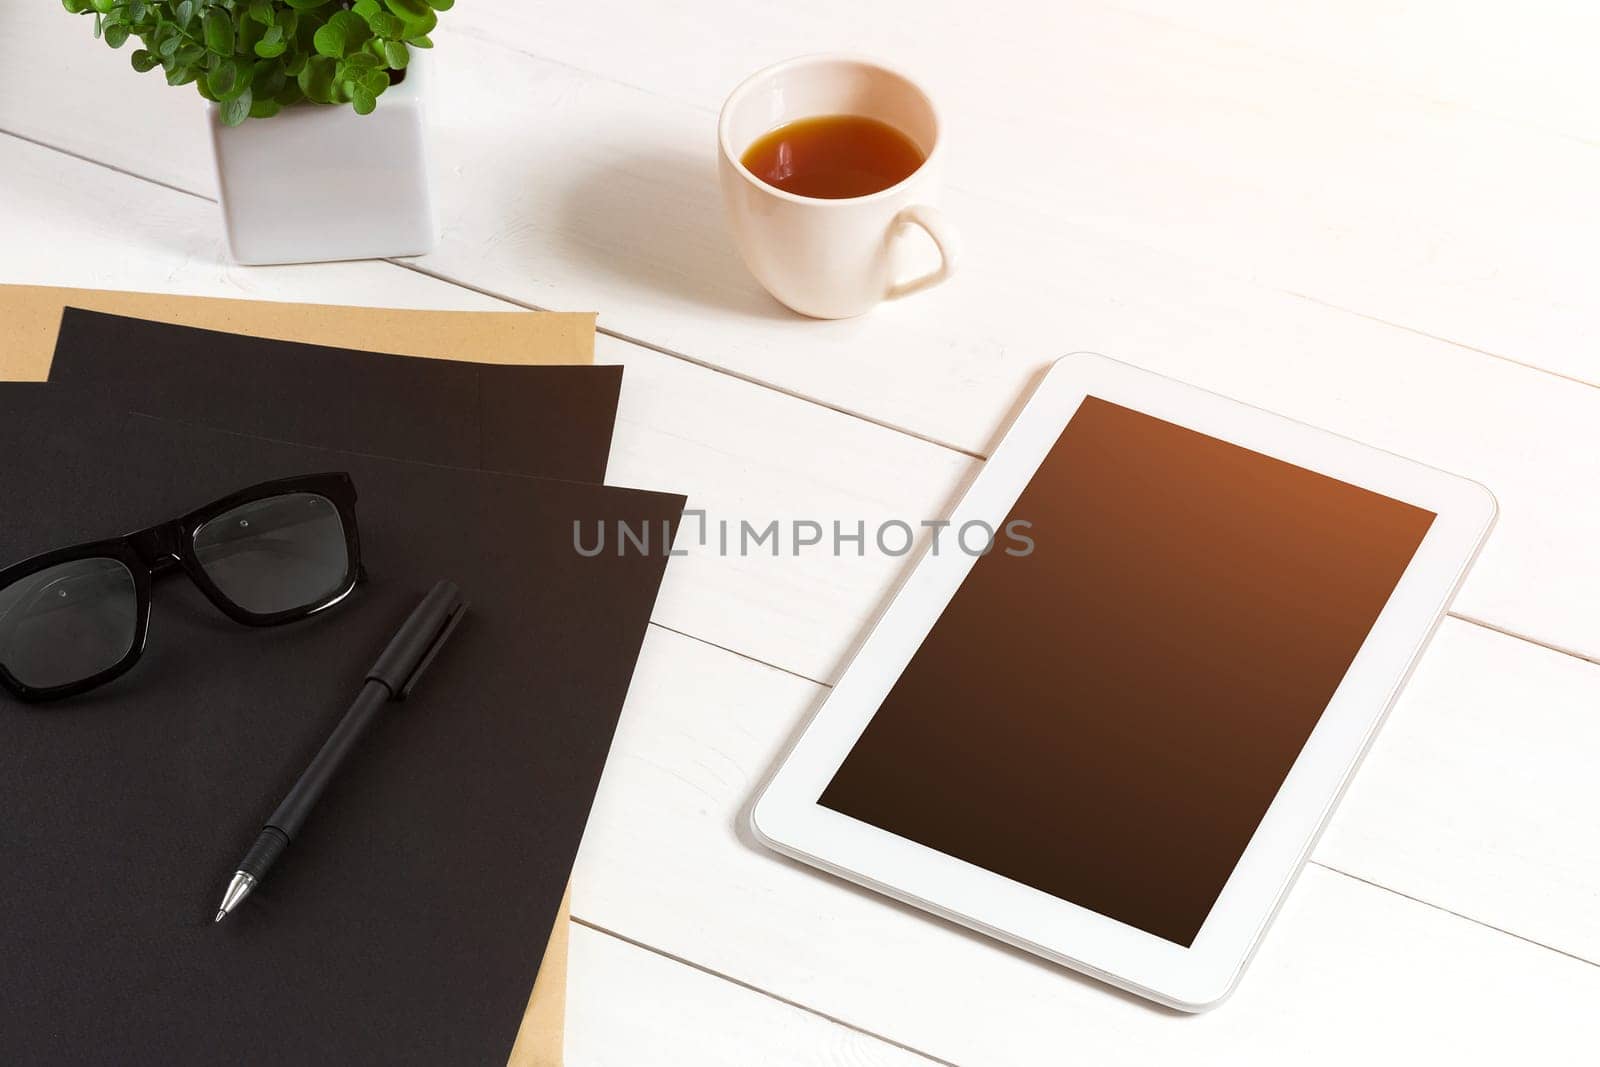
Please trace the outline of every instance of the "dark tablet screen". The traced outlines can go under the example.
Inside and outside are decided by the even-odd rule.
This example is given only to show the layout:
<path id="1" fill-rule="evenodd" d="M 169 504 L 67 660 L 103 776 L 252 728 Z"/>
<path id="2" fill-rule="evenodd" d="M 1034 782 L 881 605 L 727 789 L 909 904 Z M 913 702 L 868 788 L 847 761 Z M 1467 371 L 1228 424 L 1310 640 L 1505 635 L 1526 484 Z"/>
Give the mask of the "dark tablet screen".
<path id="1" fill-rule="evenodd" d="M 1006 538 L 976 564 L 819 799 L 826 807 L 1187 947 L 1192 942 L 1309 735 L 1436 516 L 1428 511 L 1090 396 L 1071 419 L 1006 519 L 1023 521 L 1032 549 Z"/>

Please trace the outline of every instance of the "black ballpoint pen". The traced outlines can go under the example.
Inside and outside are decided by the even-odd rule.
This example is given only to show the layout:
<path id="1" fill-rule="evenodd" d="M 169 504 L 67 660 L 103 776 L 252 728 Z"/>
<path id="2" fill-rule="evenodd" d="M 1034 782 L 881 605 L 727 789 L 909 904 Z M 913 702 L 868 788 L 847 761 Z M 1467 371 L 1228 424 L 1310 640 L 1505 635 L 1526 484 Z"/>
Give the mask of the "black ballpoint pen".
<path id="1" fill-rule="evenodd" d="M 240 861 L 224 895 L 214 921 L 219 923 L 251 893 L 295 837 L 309 812 L 386 703 L 405 699 L 460 621 L 467 607 L 455 583 L 441 581 L 432 589 L 402 625 L 368 673 L 361 692 L 297 781 L 264 825 L 254 844 Z"/>

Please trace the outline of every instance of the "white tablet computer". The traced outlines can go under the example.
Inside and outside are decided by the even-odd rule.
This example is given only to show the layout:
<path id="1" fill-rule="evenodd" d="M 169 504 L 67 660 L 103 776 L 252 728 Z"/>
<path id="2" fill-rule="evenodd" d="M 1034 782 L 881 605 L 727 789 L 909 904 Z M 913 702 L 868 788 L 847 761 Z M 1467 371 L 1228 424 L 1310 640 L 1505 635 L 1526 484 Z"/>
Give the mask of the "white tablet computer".
<path id="1" fill-rule="evenodd" d="M 1053 367 L 952 514 L 938 552 L 926 551 L 751 811 L 756 835 L 779 851 L 1172 1007 L 1202 1011 L 1228 995 L 1489 530 L 1497 507 L 1482 485 L 1101 356 L 1068 356 Z M 959 549 L 961 530 L 975 549 L 995 530 L 990 551 L 980 556 Z"/>

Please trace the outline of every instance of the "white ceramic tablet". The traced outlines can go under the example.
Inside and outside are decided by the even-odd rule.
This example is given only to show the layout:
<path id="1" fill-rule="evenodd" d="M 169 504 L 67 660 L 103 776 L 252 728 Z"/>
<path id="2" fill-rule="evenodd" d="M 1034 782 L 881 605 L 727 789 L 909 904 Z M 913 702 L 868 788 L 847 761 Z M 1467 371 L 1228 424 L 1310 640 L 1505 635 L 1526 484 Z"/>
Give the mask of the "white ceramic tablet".
<path id="1" fill-rule="evenodd" d="M 1495 502 L 1479 484 L 1100 356 L 1068 356 L 1053 367 L 951 516 L 939 551 L 923 555 L 751 812 L 758 837 L 779 851 L 1170 1006 L 1202 1011 L 1228 995 L 1493 523 Z M 975 547 L 994 529 L 992 549 L 980 557 L 958 550 L 962 529 Z"/>

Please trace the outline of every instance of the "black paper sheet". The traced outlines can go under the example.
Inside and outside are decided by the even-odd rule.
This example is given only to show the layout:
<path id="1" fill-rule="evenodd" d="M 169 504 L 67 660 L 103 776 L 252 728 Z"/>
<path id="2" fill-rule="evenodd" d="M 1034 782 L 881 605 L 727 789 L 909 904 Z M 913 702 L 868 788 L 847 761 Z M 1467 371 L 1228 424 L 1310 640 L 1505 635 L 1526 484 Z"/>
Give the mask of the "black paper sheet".
<path id="1" fill-rule="evenodd" d="M 575 854 L 661 577 L 682 497 L 406 462 L 231 435 L 142 416 L 87 413 L 73 391 L 0 392 L 0 558 L 8 563 L 43 550 L 145 526 L 265 478 L 339 468 L 353 474 L 369 581 L 339 607 L 293 626 L 256 630 L 227 621 L 180 575 L 156 582 L 148 650 L 133 671 L 99 690 L 52 706 L 0 703 L 0 1063 L 504 1064 L 535 974 L 530 955 L 546 938 Z M 340 716 L 386 640 L 436 578 L 456 580 L 472 602 L 469 615 L 409 703 L 395 705 L 327 795 L 273 875 L 224 925 L 211 924 L 217 899 L 243 849 Z M 651 528 L 650 551 L 582 557 L 574 547 L 574 520 Z"/>
<path id="2" fill-rule="evenodd" d="M 583 481 L 603 482 L 621 381 L 621 367 L 477 364 L 382 354 L 235 335 L 72 308 L 64 309 L 49 382 L 84 390 L 85 400 L 231 431 L 400 458 Z"/>

